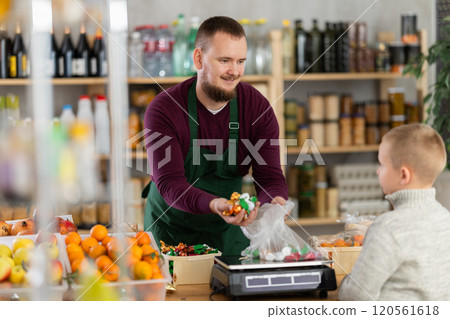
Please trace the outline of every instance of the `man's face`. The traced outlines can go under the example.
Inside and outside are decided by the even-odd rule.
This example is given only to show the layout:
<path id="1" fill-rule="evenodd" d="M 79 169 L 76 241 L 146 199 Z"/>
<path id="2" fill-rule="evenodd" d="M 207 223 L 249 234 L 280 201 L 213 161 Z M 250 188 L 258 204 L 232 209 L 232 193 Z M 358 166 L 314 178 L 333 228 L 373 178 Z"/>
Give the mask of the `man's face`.
<path id="1" fill-rule="evenodd" d="M 245 36 L 239 39 L 222 32 L 215 34 L 208 48 L 202 52 L 202 66 L 199 72 L 199 80 L 202 88 L 208 96 L 208 97 L 217 102 L 226 102 L 236 96 L 235 89 L 241 78 L 244 72 L 244 63 L 246 58 L 247 46 Z"/>
<path id="2" fill-rule="evenodd" d="M 393 165 L 390 155 L 390 143 L 386 142 L 382 142 L 379 147 L 378 159 L 380 165 L 377 171 L 378 176 L 380 184 L 383 190 L 384 194 L 388 195 L 393 193 L 401 189 L 401 168 L 396 169 Z"/>

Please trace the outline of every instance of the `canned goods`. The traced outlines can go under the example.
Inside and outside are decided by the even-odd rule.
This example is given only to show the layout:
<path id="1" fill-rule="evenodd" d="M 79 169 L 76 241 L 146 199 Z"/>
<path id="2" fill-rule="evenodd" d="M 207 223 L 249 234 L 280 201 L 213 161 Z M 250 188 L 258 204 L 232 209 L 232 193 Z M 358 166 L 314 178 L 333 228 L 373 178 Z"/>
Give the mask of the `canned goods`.
<path id="1" fill-rule="evenodd" d="M 306 140 L 310 138 L 310 134 L 309 125 L 307 124 L 300 124 L 302 125 L 298 125 L 297 134 L 297 138 L 298 146 L 303 146 Z"/>
<path id="2" fill-rule="evenodd" d="M 339 118 L 339 96 L 336 94 L 328 94 L 324 96 L 325 110 L 325 119 L 328 120 L 338 120 Z"/>
<path id="3" fill-rule="evenodd" d="M 317 147 L 321 147 L 325 145 L 325 127 L 324 122 L 318 121 L 316 122 L 312 122 L 310 123 L 311 137 L 316 145 Z"/>
<path id="4" fill-rule="evenodd" d="M 398 87 L 388 88 L 388 97 L 390 112 L 390 117 L 391 127 L 395 127 L 405 123 L 406 117 L 405 113 L 404 96 L 405 91 L 404 88 Z"/>
<path id="5" fill-rule="evenodd" d="M 356 145 L 364 145 L 365 143 L 365 119 L 363 115 L 361 114 L 356 114 L 353 118 L 352 120 L 353 124 L 353 144 Z"/>
<path id="6" fill-rule="evenodd" d="M 338 146 L 339 144 L 339 125 L 338 121 L 329 121 L 325 123 L 325 145 L 328 146 Z"/>
<path id="7" fill-rule="evenodd" d="M 340 112 L 342 116 L 342 114 L 349 115 L 353 114 L 353 99 L 351 95 L 349 94 L 345 94 L 341 96 L 340 107 Z"/>
<path id="8" fill-rule="evenodd" d="M 378 104 L 378 119 L 380 124 L 389 124 L 390 120 L 390 111 L 389 102 L 387 101 L 380 101 Z"/>
<path id="9" fill-rule="evenodd" d="M 324 119 L 325 112 L 324 105 L 324 97 L 321 95 L 312 94 L 308 96 L 309 112 L 309 119 L 312 121 L 319 121 Z"/>
<path id="10" fill-rule="evenodd" d="M 370 101 L 365 104 L 365 106 L 364 111 L 366 123 L 369 124 L 377 124 L 378 120 L 378 108 L 376 103 L 374 102 L 376 101 Z"/>
<path id="11" fill-rule="evenodd" d="M 342 146 L 347 146 L 352 144 L 352 120 L 350 116 L 345 114 L 341 116 L 339 120 L 339 144 Z"/>

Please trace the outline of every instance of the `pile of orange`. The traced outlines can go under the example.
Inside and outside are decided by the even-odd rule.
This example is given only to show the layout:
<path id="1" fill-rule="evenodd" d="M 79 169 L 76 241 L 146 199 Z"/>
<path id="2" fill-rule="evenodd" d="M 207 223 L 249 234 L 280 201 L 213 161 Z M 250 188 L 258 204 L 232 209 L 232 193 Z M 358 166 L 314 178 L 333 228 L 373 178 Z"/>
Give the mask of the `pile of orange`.
<path id="1" fill-rule="evenodd" d="M 163 278 L 161 271 L 158 265 L 159 259 L 159 255 L 157 251 L 151 247 L 151 241 L 149 235 L 144 232 L 138 232 L 132 237 L 126 237 L 124 242 L 115 237 L 109 236 L 107 228 L 103 225 L 97 224 L 90 229 L 90 236 L 82 239 L 78 233 L 72 232 L 65 237 L 66 249 L 71 266 L 72 273 L 82 274 L 90 269 L 91 265 L 95 265 L 96 270 L 103 279 L 110 281 L 127 280 L 128 278 L 125 272 L 121 272 L 120 264 L 126 265 L 129 275 L 133 279 L 140 280 L 159 279 Z"/>
<path id="2" fill-rule="evenodd" d="M 355 235 L 353 236 L 347 240 L 342 239 L 338 239 L 332 242 L 324 242 L 319 245 L 322 247 L 356 247 L 361 246 L 363 245 L 364 235 Z"/>

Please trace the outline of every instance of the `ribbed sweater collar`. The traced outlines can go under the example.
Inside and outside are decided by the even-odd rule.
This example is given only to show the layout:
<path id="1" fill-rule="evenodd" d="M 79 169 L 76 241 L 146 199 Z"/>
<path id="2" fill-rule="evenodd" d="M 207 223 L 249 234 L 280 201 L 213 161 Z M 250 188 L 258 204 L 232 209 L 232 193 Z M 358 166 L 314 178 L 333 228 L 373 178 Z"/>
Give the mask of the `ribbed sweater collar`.
<path id="1" fill-rule="evenodd" d="M 414 206 L 422 206 L 429 202 L 434 201 L 436 192 L 435 188 L 430 188 L 426 189 L 411 189 L 401 190 L 384 197 L 390 201 L 392 205 L 396 208 L 403 205 Z"/>

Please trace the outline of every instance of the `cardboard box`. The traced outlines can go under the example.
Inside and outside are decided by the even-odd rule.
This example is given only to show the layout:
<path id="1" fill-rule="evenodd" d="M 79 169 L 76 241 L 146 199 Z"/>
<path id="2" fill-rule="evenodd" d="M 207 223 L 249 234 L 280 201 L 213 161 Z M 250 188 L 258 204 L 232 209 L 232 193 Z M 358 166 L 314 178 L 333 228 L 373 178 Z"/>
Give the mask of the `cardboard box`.
<path id="1" fill-rule="evenodd" d="M 358 258 L 362 249 L 361 245 L 357 247 L 318 247 L 317 249 L 321 254 L 330 259 L 334 262 L 329 266 L 334 269 L 336 276 L 345 275 L 351 272 L 354 264 Z"/>
<path id="2" fill-rule="evenodd" d="M 209 284 L 211 275 L 212 268 L 214 264 L 214 256 L 220 256 L 221 252 L 217 253 L 211 254 L 192 256 L 172 256 L 164 255 L 168 260 L 173 261 L 173 282 L 174 286 L 188 284 Z"/>

